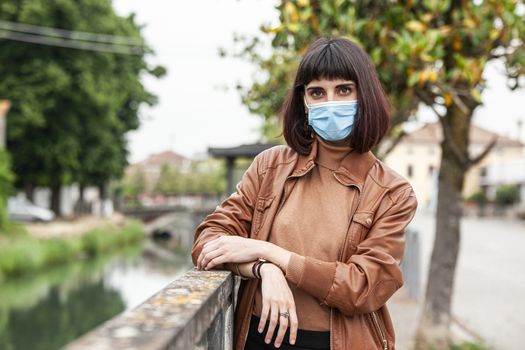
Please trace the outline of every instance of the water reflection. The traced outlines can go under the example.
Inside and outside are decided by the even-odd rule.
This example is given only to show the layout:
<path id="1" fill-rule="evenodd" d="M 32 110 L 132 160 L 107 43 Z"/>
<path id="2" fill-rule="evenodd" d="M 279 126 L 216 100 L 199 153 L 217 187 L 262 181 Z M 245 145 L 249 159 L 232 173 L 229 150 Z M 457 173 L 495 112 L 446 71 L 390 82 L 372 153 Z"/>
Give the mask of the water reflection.
<path id="1" fill-rule="evenodd" d="M 187 256 L 174 261 L 163 261 L 143 255 L 143 246 L 137 246 L 110 256 L 105 256 L 92 260 L 70 264 L 33 276 L 5 282 L 0 285 L 0 350 L 46 350 L 59 348 L 124 310 L 135 307 L 190 268 L 191 264 Z"/>

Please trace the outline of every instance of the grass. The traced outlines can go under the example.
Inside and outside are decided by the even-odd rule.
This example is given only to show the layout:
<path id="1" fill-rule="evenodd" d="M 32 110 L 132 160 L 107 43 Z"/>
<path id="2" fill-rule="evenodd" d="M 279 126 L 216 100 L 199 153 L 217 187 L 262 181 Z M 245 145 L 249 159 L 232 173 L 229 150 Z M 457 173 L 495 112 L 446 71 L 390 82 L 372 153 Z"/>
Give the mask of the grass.
<path id="1" fill-rule="evenodd" d="M 450 349 L 451 350 L 488 350 L 490 349 L 480 344 L 470 342 L 466 342 L 460 344 L 451 346 Z"/>
<path id="2" fill-rule="evenodd" d="M 94 256 L 143 240 L 144 236 L 142 225 L 137 221 L 129 221 L 124 227 L 120 228 L 115 227 L 99 228 L 89 231 L 81 236 L 47 239 L 38 239 L 30 236 L 19 227 L 15 227 L 1 236 L 0 245 L 0 280 L 38 271 L 44 268 L 66 262 Z"/>

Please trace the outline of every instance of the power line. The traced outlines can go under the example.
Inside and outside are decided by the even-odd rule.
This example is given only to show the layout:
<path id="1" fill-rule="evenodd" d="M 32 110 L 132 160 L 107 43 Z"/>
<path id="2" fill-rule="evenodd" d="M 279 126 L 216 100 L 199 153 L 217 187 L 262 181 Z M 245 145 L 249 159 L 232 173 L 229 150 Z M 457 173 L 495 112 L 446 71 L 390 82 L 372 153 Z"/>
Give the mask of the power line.
<path id="1" fill-rule="evenodd" d="M 23 23 L 6 21 L 0 20 L 0 28 L 5 30 L 37 35 L 60 38 L 68 40 L 78 40 L 103 43 L 122 45 L 139 46 L 144 46 L 142 39 L 133 37 L 113 35 L 94 33 L 67 30 L 56 28 L 33 25 Z"/>
<path id="2" fill-rule="evenodd" d="M 140 55 L 145 53 L 147 49 L 143 44 L 142 40 L 136 38 L 102 34 L 71 31 L 55 28 L 30 25 L 19 23 L 3 21 L 0 20 L 0 39 L 5 39 L 35 44 L 69 48 L 91 51 L 132 55 Z"/>
<path id="3" fill-rule="evenodd" d="M 77 49 L 91 51 L 133 55 L 140 55 L 144 53 L 144 48 L 140 47 L 131 47 L 119 46 L 108 44 L 84 42 L 80 41 L 64 40 L 64 39 L 44 37 L 35 35 L 12 32 L 0 30 L 0 39 L 5 39 L 29 43 L 52 46 Z"/>

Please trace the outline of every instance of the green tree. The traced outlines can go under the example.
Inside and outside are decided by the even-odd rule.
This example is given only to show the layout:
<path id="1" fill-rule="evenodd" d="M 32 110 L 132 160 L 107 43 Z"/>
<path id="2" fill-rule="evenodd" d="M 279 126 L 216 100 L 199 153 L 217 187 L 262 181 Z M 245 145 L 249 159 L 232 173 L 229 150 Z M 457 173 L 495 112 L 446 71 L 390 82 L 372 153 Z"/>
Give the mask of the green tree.
<path id="1" fill-rule="evenodd" d="M 278 114 L 287 88 L 292 85 L 292 76 L 301 55 L 317 36 L 344 36 L 356 41 L 369 53 L 392 103 L 393 109 L 391 143 L 395 144 L 398 135 L 403 135 L 398 126 L 415 114 L 420 104 L 428 105 L 438 117 L 443 131 L 435 241 L 431 261 L 424 310 L 418 333 L 417 344 L 419 348 L 447 349 L 450 342 L 451 303 L 460 237 L 461 196 L 466 171 L 485 156 L 490 150 L 494 142 L 482 152 L 474 156 L 469 153 L 469 132 L 473 113 L 482 102 L 481 95 L 486 86 L 483 75 L 487 62 L 500 59 L 504 66 L 510 90 L 519 88 L 525 72 L 525 52 L 523 39 L 525 35 L 525 7 L 523 1 L 508 0 L 496 1 L 487 0 L 357 1 L 336 0 L 332 1 L 285 0 L 278 2 L 279 22 L 274 26 L 262 25 L 262 32 L 271 38 L 272 53 L 268 56 L 261 55 L 261 38 L 239 36 L 234 39 L 241 47 L 235 54 L 255 63 L 259 68 L 250 87 L 239 87 L 243 101 L 250 110 L 265 119 L 265 131 L 275 129 L 278 122 Z"/>
<path id="2" fill-rule="evenodd" d="M 10 168 L 10 158 L 5 149 L 0 146 L 0 231 L 6 228 L 6 225 L 8 220 L 5 205 L 8 196 L 12 190 L 11 186 L 14 179 L 13 173 Z"/>
<path id="3" fill-rule="evenodd" d="M 161 172 L 158 180 L 154 187 L 154 191 L 159 193 L 172 194 L 179 194 L 183 192 L 184 182 L 185 180 L 179 169 L 171 166 L 167 164 L 163 164 L 161 168 Z"/>
<path id="4" fill-rule="evenodd" d="M 224 169 L 223 162 L 213 159 L 208 159 L 204 161 L 193 162 L 189 173 L 182 173 L 178 168 L 169 166 L 167 163 L 162 166 L 160 175 L 158 180 L 154 187 L 154 192 L 169 194 L 188 194 L 209 195 L 211 194 L 218 195 L 224 192 L 225 188 Z"/>
<path id="5" fill-rule="evenodd" d="M 141 103 L 155 104 L 156 98 L 145 90 L 139 79 L 145 75 L 162 76 L 165 72 L 162 67 L 149 67 L 144 60 L 150 51 L 145 45 L 142 53 L 133 55 L 88 51 L 26 43 L 0 39 L 1 46 L 0 55 L 0 77 L 0 95 L 11 100 L 12 105 L 8 127 L 8 148 L 13 156 L 13 168 L 17 176 L 16 187 L 25 187 L 29 195 L 35 186 L 49 186 L 52 190 L 52 207 L 58 214 L 60 186 L 76 181 L 83 185 L 98 185 L 105 193 L 105 184 L 112 178 L 121 176 L 126 162 L 127 148 L 124 133 L 139 126 L 137 110 Z M 109 0 L 52 0 L 20 0 L 14 1 L 0 0 L 0 20 L 85 32 L 125 36 L 142 40 L 140 29 L 133 16 L 124 18 L 116 15 Z"/>
<path id="6" fill-rule="evenodd" d="M 123 187 L 122 191 L 125 198 L 130 199 L 134 202 L 133 204 L 138 206 L 138 196 L 146 191 L 146 181 L 144 171 L 138 167 L 132 171 L 130 175 L 124 177 L 122 181 L 123 183 L 122 187 Z"/>
<path id="7" fill-rule="evenodd" d="M 211 158 L 203 161 L 194 163 L 188 183 L 189 188 L 189 192 L 198 194 L 209 195 L 219 195 L 225 192 L 225 171 L 224 162 L 216 159 Z"/>

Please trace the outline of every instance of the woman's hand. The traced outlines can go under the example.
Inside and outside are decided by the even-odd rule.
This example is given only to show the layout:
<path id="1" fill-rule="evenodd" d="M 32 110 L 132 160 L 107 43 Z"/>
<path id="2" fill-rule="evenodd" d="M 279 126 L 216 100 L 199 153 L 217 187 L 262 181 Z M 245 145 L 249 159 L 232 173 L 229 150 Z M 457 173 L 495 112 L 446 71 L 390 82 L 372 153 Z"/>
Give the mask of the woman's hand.
<path id="1" fill-rule="evenodd" d="M 197 268 L 208 270 L 218 265 L 225 263 L 241 263 L 254 261 L 263 256 L 267 242 L 238 236 L 223 235 L 205 244 L 197 260 Z"/>
<path id="2" fill-rule="evenodd" d="M 261 266 L 261 272 L 262 282 L 261 286 L 262 300 L 262 310 L 258 329 L 259 333 L 263 332 L 268 318 L 270 322 L 267 333 L 266 332 L 265 343 L 270 343 L 273 336 L 276 325 L 280 324 L 274 345 L 279 348 L 285 335 L 287 328 L 290 327 L 290 333 L 289 340 L 291 344 L 295 344 L 297 334 L 298 324 L 294 298 L 292 293 L 281 269 L 275 265 L 270 263 L 266 263 Z M 287 312 L 290 316 L 286 317 L 279 314 Z"/>

